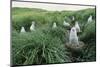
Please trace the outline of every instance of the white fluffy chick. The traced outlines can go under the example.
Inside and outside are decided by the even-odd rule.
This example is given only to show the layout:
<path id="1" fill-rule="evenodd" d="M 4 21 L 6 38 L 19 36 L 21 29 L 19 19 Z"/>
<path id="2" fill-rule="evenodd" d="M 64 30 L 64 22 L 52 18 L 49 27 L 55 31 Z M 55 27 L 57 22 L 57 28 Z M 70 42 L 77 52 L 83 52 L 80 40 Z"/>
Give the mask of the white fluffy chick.
<path id="1" fill-rule="evenodd" d="M 64 26 L 70 26 L 70 24 L 65 21 L 63 23 Z"/>
<path id="2" fill-rule="evenodd" d="M 21 32 L 20 30 L 21 33 L 26 32 L 24 27 L 21 27 Z"/>
<path id="3" fill-rule="evenodd" d="M 36 22 L 32 21 L 32 25 L 30 27 L 30 31 L 35 31 L 35 23 Z"/>
<path id="4" fill-rule="evenodd" d="M 55 22 L 53 24 L 53 28 L 56 28 L 57 26 Z"/>
<path id="5" fill-rule="evenodd" d="M 75 24 L 76 32 L 80 32 L 80 27 L 78 23 L 78 21 L 76 21 Z"/>
<path id="6" fill-rule="evenodd" d="M 72 27 L 70 31 L 69 42 L 71 44 L 79 45 L 78 38 L 77 34 L 76 29 L 75 27 Z"/>
<path id="7" fill-rule="evenodd" d="M 75 17 L 73 15 L 72 18 L 73 22 L 75 19 Z"/>
<path id="8" fill-rule="evenodd" d="M 92 22 L 92 15 L 90 15 L 88 19 L 88 22 Z"/>

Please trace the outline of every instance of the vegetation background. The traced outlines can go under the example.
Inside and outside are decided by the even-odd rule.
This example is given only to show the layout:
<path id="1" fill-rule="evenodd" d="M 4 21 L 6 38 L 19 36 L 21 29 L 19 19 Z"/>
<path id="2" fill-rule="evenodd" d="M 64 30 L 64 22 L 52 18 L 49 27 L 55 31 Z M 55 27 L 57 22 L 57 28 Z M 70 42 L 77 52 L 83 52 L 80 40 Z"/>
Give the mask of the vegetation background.
<path id="1" fill-rule="evenodd" d="M 19 65 L 36 64 L 47 64 L 58 63 L 75 62 L 86 62 L 95 61 L 96 59 L 96 27 L 95 17 L 96 19 L 95 9 L 88 9 L 77 11 L 49 11 L 41 9 L 31 8 L 22 8 L 14 7 L 16 8 L 12 8 L 12 59 L 13 65 Z M 70 50 L 69 48 L 65 47 L 65 42 L 68 42 L 69 35 L 68 34 L 65 27 L 63 27 L 63 21 L 65 20 L 71 24 L 73 24 L 74 23 L 70 20 L 72 16 L 75 16 L 75 20 L 79 21 L 79 24 L 81 28 L 82 32 L 82 33 L 79 34 L 79 40 L 85 43 L 85 46 L 81 49 L 77 51 Z M 32 20 L 36 22 L 36 31 L 34 32 L 30 32 L 29 28 L 30 28 Z M 87 22 L 87 20 L 90 15 L 94 16 L 93 17 L 93 21 L 90 23 Z M 22 26 L 24 26 L 26 31 L 28 31 L 25 33 L 20 33 L 20 30 Z M 56 29 L 52 29 L 52 25 L 54 21 L 55 22 L 57 23 L 57 27 Z"/>

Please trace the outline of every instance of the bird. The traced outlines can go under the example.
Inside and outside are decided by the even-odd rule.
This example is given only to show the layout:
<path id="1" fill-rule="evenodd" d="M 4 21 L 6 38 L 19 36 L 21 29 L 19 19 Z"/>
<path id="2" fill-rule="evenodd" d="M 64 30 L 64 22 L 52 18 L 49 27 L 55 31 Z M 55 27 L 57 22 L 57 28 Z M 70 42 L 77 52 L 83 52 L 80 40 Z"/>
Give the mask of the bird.
<path id="1" fill-rule="evenodd" d="M 77 20 L 75 23 L 76 32 L 82 32 L 80 31 L 80 27 Z"/>
<path id="2" fill-rule="evenodd" d="M 57 26 L 56 22 L 53 23 L 53 28 L 56 28 Z"/>
<path id="3" fill-rule="evenodd" d="M 90 15 L 88 19 L 88 22 L 92 22 L 92 15 Z"/>
<path id="4" fill-rule="evenodd" d="M 68 22 L 64 21 L 63 24 L 65 26 L 70 26 L 70 24 Z"/>
<path id="5" fill-rule="evenodd" d="M 76 20 L 75 19 L 74 15 L 73 17 L 72 15 L 72 21 Z"/>
<path id="6" fill-rule="evenodd" d="M 21 29 L 20 33 L 21 31 L 21 33 L 26 32 L 24 27 L 22 25 Z"/>
<path id="7" fill-rule="evenodd" d="M 75 27 L 72 27 L 70 31 L 69 42 L 69 44 L 72 44 L 79 45 L 78 39 L 77 32 Z"/>
<path id="8" fill-rule="evenodd" d="M 36 22 L 32 21 L 32 25 L 30 27 L 30 31 L 35 31 L 35 23 Z"/>

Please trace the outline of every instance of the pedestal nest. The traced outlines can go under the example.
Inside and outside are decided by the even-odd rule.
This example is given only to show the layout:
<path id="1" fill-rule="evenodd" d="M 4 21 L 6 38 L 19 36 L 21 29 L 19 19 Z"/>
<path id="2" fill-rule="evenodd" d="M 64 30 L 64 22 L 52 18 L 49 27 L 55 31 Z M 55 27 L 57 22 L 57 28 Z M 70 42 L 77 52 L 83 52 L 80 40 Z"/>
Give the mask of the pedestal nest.
<path id="1" fill-rule="evenodd" d="M 66 45 L 66 48 L 68 48 L 74 51 L 78 51 L 82 49 L 83 48 L 85 44 L 81 41 L 79 41 L 79 45 L 66 43 L 65 47 Z"/>

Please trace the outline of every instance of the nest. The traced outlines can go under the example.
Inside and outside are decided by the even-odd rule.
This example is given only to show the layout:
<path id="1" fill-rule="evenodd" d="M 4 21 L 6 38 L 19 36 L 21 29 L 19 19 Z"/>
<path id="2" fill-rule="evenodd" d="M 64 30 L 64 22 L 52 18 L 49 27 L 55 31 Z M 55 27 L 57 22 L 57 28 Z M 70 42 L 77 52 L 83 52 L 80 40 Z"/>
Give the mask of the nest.
<path id="1" fill-rule="evenodd" d="M 79 41 L 79 45 L 66 43 L 66 45 L 65 46 L 70 49 L 73 50 L 81 50 L 84 46 L 85 44 L 81 41 Z"/>

